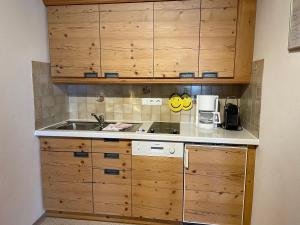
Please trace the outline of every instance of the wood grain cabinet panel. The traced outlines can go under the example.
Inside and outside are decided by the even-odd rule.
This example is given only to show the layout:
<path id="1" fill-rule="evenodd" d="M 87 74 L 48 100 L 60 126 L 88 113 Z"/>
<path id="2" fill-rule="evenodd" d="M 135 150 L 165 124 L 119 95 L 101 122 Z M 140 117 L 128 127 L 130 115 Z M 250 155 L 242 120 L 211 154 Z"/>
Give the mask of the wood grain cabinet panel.
<path id="1" fill-rule="evenodd" d="M 100 139 L 96 140 L 92 140 L 92 146 L 93 152 L 108 153 L 117 153 L 131 155 L 131 141 L 127 140 L 108 139 Z"/>
<path id="2" fill-rule="evenodd" d="M 99 25 L 99 9 L 98 5 L 82 5 L 78 6 L 72 5 L 70 6 L 52 6 L 48 7 L 48 29 L 51 64 L 51 73 L 53 77 L 84 77 L 85 73 L 96 73 L 100 76 L 100 48 Z"/>
<path id="3" fill-rule="evenodd" d="M 101 46 L 101 62 L 103 77 L 106 74 L 117 73 L 119 77 L 132 78 L 138 78 L 153 77 L 153 3 L 125 3 L 121 4 L 112 4 L 100 5 L 100 18 Z"/>
<path id="4" fill-rule="evenodd" d="M 210 146 L 187 146 L 189 162 L 188 169 L 185 170 L 185 199 L 184 220 L 188 222 L 194 222 L 207 224 L 234 225 L 238 225 L 242 224 L 243 207 L 246 171 L 246 162 L 247 148 L 216 147 Z"/>
<path id="5" fill-rule="evenodd" d="M 214 72 L 218 73 L 218 77 L 222 78 L 227 77 L 234 77 L 235 60 L 236 40 L 237 18 L 237 7 L 233 4 L 229 4 L 226 7 L 225 4 L 232 1 L 218 1 L 218 3 L 224 3 L 224 5 L 220 4 L 213 4 L 214 1 L 209 1 L 212 5 L 204 3 L 202 3 L 201 16 L 200 46 L 199 65 L 199 76 L 206 72 Z M 217 8 L 222 6 L 224 8 Z"/>
<path id="6" fill-rule="evenodd" d="M 77 151 L 69 138 L 64 143 L 62 139 L 44 138 L 41 141 L 41 157 L 43 192 L 44 206 L 46 210 L 50 210 L 70 212 L 82 212 L 91 213 L 93 212 L 92 193 L 92 162 L 91 153 L 86 151 Z M 50 150 L 45 150 L 45 142 L 50 143 Z M 80 143 L 85 141 L 79 139 Z M 58 139 L 58 144 L 54 141 Z M 75 146 L 78 144 L 74 141 Z M 62 145 L 58 146 L 60 142 Z"/>
<path id="7" fill-rule="evenodd" d="M 200 0 L 202 1 L 201 4 L 201 8 L 225 8 L 229 7 L 233 8 L 237 8 L 238 4 L 238 0 Z"/>
<path id="8" fill-rule="evenodd" d="M 180 158 L 152 157 L 144 156 L 133 156 L 132 161 L 132 215 L 135 217 L 176 221 L 182 221 L 182 209 L 183 187 L 183 160 Z"/>
<path id="9" fill-rule="evenodd" d="M 90 139 L 70 138 L 40 138 L 40 147 L 41 151 L 49 151 L 68 152 L 91 152 L 91 141 Z"/>
<path id="10" fill-rule="evenodd" d="M 131 186 L 132 182 L 131 177 L 131 141 L 117 141 L 93 140 L 93 179 L 94 213 L 122 216 L 131 216 Z"/>
<path id="11" fill-rule="evenodd" d="M 198 74 L 199 32 L 200 20 L 200 0 L 191 0 L 187 1 L 181 1 L 159 2 L 154 2 L 154 76 L 164 78 L 178 78 L 181 73 L 193 73 L 197 78 Z"/>

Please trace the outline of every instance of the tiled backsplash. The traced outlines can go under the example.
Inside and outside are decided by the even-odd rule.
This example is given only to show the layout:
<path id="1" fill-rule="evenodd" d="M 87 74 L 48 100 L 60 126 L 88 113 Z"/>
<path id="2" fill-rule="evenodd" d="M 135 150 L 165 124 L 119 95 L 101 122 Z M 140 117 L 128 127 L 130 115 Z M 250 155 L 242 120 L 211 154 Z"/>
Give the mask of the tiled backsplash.
<path id="1" fill-rule="evenodd" d="M 258 60 L 260 61 L 255 61 L 253 64 L 251 81 L 250 83 L 246 88 L 241 98 L 241 119 L 243 126 L 253 134 L 258 137 L 259 137 L 260 114 L 261 108 L 261 97 L 262 85 L 264 65 L 264 60 Z"/>
<path id="2" fill-rule="evenodd" d="M 240 86 L 209 86 L 201 85 L 195 86 L 157 85 L 149 86 L 127 85 L 69 85 L 68 89 L 69 93 L 70 114 L 70 118 L 75 119 L 91 119 L 90 113 L 95 112 L 99 114 L 104 114 L 106 120 L 122 120 L 145 121 L 187 122 L 195 122 L 195 106 L 189 111 L 182 111 L 178 113 L 175 113 L 170 110 L 167 104 L 169 96 L 173 93 L 184 94 L 182 93 L 187 93 L 193 96 L 200 94 L 215 94 L 221 97 L 232 96 L 241 96 L 243 88 Z M 160 106 L 152 106 L 142 105 L 142 98 L 146 98 L 149 97 L 158 97 L 163 99 L 163 104 Z M 220 109 L 222 114 L 224 106 L 224 99 L 220 99 Z M 102 102 L 97 101 L 100 97 L 104 97 L 104 101 Z"/>
<path id="3" fill-rule="evenodd" d="M 251 84 L 247 86 L 239 85 L 56 85 L 51 83 L 50 76 L 50 68 L 48 63 L 33 62 L 33 79 L 35 106 L 36 128 L 42 127 L 68 119 L 93 119 L 90 114 L 94 112 L 98 114 L 104 114 L 106 120 L 140 121 L 194 122 L 195 122 L 195 107 L 190 111 L 182 111 L 179 113 L 172 113 L 167 104 L 169 96 L 174 93 L 182 94 L 187 93 L 193 96 L 201 94 L 206 95 L 220 95 L 220 106 L 221 118 L 223 118 L 223 110 L 226 96 L 236 96 L 241 99 L 241 107 L 242 125 L 255 134 L 258 135 L 260 108 L 260 97 L 263 62 L 255 62 Z M 163 98 L 163 104 L 160 106 L 152 106 L 142 105 L 142 98 L 148 98 L 151 97 Z"/>
<path id="4" fill-rule="evenodd" d="M 48 63 L 32 62 L 32 67 L 33 75 L 32 73 L 33 81 L 34 96 L 35 114 L 35 127 L 38 129 L 46 126 L 52 124 L 65 120 L 69 118 L 69 101 L 67 91 L 67 86 L 60 85 L 55 85 L 51 83 L 50 78 L 50 67 Z"/>
<path id="5" fill-rule="evenodd" d="M 95 112 L 98 114 L 104 114 L 106 120 L 114 120 L 137 121 L 158 121 L 189 122 L 193 121 L 194 117 L 194 109 L 190 111 L 183 111 L 179 113 L 172 113 L 167 104 L 168 98 L 163 98 L 163 104 L 160 106 L 154 106 L 142 105 L 142 98 L 133 98 L 127 97 L 123 98 L 119 97 L 105 97 L 104 102 L 97 102 L 97 97 L 76 97 L 72 96 L 74 97 L 70 97 L 70 118 L 75 119 L 89 119 L 94 118 L 89 115 L 93 112 Z"/>

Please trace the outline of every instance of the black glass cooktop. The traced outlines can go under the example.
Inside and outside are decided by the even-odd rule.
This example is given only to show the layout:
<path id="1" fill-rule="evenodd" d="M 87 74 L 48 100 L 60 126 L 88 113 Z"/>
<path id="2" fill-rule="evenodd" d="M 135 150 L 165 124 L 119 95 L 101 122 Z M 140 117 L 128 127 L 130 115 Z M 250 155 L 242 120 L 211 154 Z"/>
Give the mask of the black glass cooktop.
<path id="1" fill-rule="evenodd" d="M 148 133 L 153 133 L 174 134 L 180 134 L 180 123 L 176 123 L 160 122 L 154 122 L 148 131 Z"/>

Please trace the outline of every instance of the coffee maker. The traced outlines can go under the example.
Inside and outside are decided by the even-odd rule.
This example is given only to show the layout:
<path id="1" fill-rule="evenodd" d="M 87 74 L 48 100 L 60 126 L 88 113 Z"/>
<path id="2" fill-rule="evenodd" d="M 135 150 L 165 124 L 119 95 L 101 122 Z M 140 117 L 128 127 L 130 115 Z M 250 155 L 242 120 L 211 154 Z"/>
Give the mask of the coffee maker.
<path id="1" fill-rule="evenodd" d="M 196 114 L 196 126 L 207 129 L 212 129 L 217 127 L 217 125 L 221 123 L 220 114 L 218 110 L 219 100 L 219 96 L 215 95 L 197 95 Z"/>

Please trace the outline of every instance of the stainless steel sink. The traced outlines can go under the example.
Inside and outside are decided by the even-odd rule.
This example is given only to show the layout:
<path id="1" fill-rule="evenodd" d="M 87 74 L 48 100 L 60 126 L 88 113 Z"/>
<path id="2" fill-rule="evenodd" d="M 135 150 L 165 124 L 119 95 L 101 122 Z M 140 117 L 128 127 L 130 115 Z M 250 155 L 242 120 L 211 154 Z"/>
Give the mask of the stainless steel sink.
<path id="1" fill-rule="evenodd" d="M 53 126 L 46 128 L 49 130 L 69 130 L 88 131 L 100 131 L 104 128 L 110 124 L 114 124 L 114 122 L 104 122 L 103 126 L 101 127 L 98 122 L 92 122 L 74 121 L 67 121 L 64 123 Z M 127 129 L 121 131 L 124 132 L 136 132 L 139 128 L 142 125 L 139 123 L 133 123 L 133 126 Z"/>
<path id="2" fill-rule="evenodd" d="M 56 125 L 48 128 L 48 129 L 53 130 L 87 130 L 99 130 L 100 128 L 99 123 L 95 122 L 86 122 L 72 121 L 68 121 L 62 124 Z M 106 126 L 108 125 L 107 123 Z"/>

